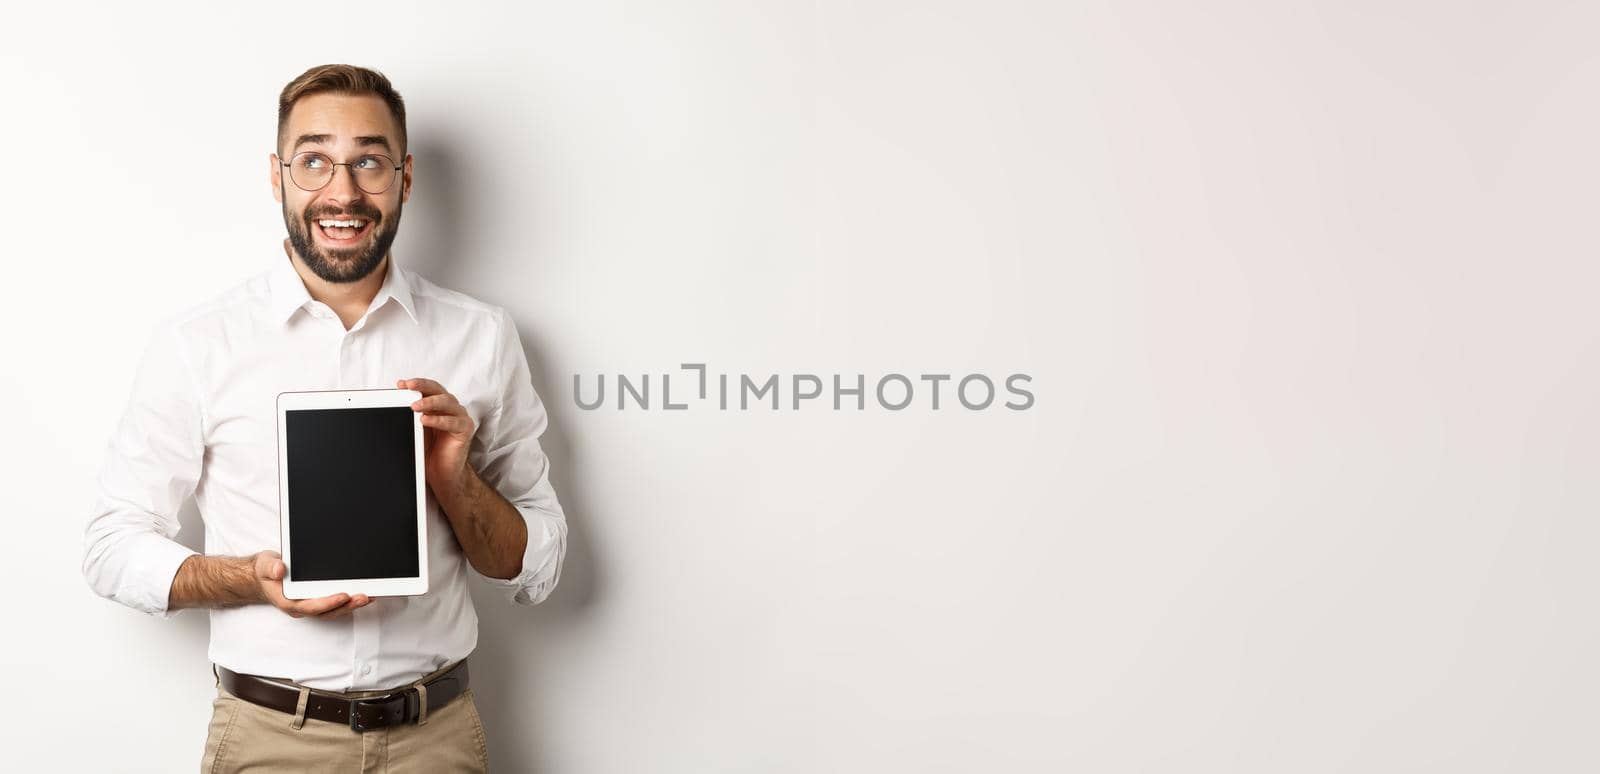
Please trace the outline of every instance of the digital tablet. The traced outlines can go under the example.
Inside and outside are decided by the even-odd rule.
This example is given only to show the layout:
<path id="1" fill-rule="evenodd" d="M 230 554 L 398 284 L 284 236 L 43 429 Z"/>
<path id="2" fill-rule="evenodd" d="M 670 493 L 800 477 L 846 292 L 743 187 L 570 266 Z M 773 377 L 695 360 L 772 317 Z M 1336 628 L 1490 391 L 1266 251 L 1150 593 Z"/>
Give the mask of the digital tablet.
<path id="1" fill-rule="evenodd" d="M 287 599 L 307 599 L 341 592 L 379 596 L 421 595 L 428 590 L 424 435 L 419 413 L 409 406 L 422 395 L 416 390 L 377 389 L 279 393 L 277 400 L 277 430 L 279 461 L 281 555 L 288 571 L 282 585 Z"/>

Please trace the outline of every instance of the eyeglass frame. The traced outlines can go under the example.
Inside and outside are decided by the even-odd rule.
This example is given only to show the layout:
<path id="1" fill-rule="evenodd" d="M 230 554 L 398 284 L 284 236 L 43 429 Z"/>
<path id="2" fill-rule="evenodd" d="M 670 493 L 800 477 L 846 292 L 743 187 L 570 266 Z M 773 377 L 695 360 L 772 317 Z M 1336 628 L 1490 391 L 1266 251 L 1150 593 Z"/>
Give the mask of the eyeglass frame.
<path id="1" fill-rule="evenodd" d="M 382 191 L 374 192 L 362 188 L 355 177 L 352 162 L 334 162 L 329 155 L 320 151 L 308 150 L 295 153 L 288 162 L 279 157 L 279 162 L 282 167 L 290 168 L 295 158 L 309 154 L 319 155 L 329 160 L 334 169 L 329 176 L 327 182 L 315 189 L 307 189 L 296 181 L 291 171 L 285 174 L 300 190 L 310 193 L 323 190 L 331 183 L 337 174 L 337 167 L 342 166 L 348 167 L 352 183 L 357 189 L 369 195 L 376 196 L 386 193 L 392 188 L 399 175 L 392 176 L 390 182 Z M 395 161 L 386 154 L 362 154 L 358 159 L 362 157 L 380 157 Z M 399 172 L 404 169 L 403 160 L 391 169 L 395 172 Z"/>

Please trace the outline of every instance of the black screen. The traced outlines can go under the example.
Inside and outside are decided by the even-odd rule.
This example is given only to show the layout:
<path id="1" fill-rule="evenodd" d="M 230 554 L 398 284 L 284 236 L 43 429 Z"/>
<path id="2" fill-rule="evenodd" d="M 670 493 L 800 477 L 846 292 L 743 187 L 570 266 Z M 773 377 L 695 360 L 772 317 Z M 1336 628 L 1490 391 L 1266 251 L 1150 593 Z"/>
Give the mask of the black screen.
<path id="1" fill-rule="evenodd" d="M 300 410 L 286 411 L 287 472 L 291 546 L 289 578 L 295 581 L 406 577 L 418 576 L 416 478 L 413 409 L 402 407 Z"/>

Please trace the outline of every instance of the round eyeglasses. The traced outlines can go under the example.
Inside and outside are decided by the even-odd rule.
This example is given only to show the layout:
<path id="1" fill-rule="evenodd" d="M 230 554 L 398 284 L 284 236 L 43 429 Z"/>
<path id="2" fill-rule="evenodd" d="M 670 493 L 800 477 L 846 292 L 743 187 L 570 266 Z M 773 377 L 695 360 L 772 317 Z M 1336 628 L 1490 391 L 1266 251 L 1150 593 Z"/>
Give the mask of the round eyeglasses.
<path id="1" fill-rule="evenodd" d="M 374 195 L 384 193 L 392 186 L 402 166 L 386 155 L 378 154 L 363 155 L 351 162 L 337 163 L 321 152 L 307 151 L 295 155 L 289 162 L 279 162 L 289 169 L 290 180 L 300 189 L 310 192 L 325 188 L 333 178 L 336 168 L 340 166 L 348 167 L 356 186 L 366 193 Z"/>

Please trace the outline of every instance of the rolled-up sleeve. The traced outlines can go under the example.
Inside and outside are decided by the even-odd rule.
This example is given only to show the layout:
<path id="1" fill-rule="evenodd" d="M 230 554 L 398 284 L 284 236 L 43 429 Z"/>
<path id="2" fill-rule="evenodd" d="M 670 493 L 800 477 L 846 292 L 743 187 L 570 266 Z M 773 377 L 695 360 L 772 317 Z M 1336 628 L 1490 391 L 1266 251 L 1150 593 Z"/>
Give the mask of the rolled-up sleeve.
<path id="1" fill-rule="evenodd" d="M 179 531 L 178 510 L 194 491 L 201 472 L 204 453 L 201 412 L 192 371 L 186 361 L 175 321 L 159 324 L 138 368 L 132 394 L 108 445 L 98 479 L 98 495 L 85 534 L 82 573 L 95 593 L 162 619 L 174 614 L 168 607 L 171 585 L 181 563 L 196 552 L 173 540 Z"/>
<path id="2" fill-rule="evenodd" d="M 567 522 L 549 477 L 550 463 L 538 440 L 549 425 L 545 407 L 532 385 L 530 369 L 514 321 L 503 308 L 497 314 L 497 350 L 494 377 L 502 388 L 501 398 L 494 410 L 481 421 L 468 461 L 480 475 L 519 511 L 527 525 L 527 542 L 520 574 L 508 580 L 479 575 L 502 589 L 514 603 L 533 605 L 544 601 L 557 585 L 566 551 Z"/>

